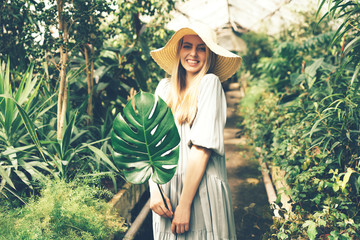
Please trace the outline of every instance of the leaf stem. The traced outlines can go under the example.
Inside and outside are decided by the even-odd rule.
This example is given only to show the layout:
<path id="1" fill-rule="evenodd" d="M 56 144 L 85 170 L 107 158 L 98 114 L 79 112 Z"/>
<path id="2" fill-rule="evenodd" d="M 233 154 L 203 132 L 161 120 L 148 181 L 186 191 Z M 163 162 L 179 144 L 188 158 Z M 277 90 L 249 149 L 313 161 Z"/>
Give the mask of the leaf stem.
<path id="1" fill-rule="evenodd" d="M 161 195 L 166 208 L 169 210 L 167 203 L 166 203 L 163 191 L 160 185 L 158 183 L 157 185 L 158 187 Z"/>

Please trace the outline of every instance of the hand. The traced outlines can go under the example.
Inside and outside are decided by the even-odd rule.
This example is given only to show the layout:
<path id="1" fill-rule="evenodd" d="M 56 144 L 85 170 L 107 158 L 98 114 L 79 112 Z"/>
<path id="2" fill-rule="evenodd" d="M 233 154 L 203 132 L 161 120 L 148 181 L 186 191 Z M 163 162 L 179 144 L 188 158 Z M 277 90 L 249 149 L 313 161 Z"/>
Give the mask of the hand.
<path id="1" fill-rule="evenodd" d="M 170 200 L 165 196 L 164 196 L 168 207 L 170 208 L 168 209 L 166 208 L 160 193 L 159 190 L 160 189 L 155 189 L 151 191 L 150 202 L 150 209 L 156 213 L 157 214 L 163 217 L 172 218 L 173 216 L 172 208 Z"/>
<path id="2" fill-rule="evenodd" d="M 181 234 L 187 231 L 189 231 L 189 225 L 191 209 L 189 208 L 192 206 L 188 206 L 178 205 L 178 206 L 175 210 L 175 212 L 171 227 L 171 231 L 175 234 L 176 233 Z"/>

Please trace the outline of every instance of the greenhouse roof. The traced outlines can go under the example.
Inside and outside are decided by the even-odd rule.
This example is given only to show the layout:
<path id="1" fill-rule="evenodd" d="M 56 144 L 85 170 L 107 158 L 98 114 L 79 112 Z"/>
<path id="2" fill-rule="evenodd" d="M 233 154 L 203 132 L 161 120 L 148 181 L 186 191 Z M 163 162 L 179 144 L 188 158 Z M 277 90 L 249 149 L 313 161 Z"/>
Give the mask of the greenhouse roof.
<path id="1" fill-rule="evenodd" d="M 232 26 L 233 29 L 240 32 L 248 31 L 248 30 L 257 32 L 262 31 L 271 34 L 275 34 L 280 31 L 282 27 L 301 20 L 295 12 L 306 11 L 317 8 L 318 0 L 187 0 L 185 1 L 179 1 L 176 5 L 177 10 L 172 13 L 174 17 L 172 21 L 168 25 L 169 29 L 177 30 L 182 25 L 192 21 L 199 21 L 205 23 L 214 29 L 226 28 L 228 26 Z"/>

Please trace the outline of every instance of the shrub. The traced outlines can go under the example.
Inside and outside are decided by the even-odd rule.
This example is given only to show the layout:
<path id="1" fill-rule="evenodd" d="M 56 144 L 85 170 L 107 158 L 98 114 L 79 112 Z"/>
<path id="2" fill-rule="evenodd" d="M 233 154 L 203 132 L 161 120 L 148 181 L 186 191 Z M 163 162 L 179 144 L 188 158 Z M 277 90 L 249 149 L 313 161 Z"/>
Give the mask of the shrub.
<path id="1" fill-rule="evenodd" d="M 5 211 L 0 213 L 0 239 L 63 239 L 111 239 L 116 234 L 122 233 L 127 229 L 124 220 L 111 211 L 110 206 L 103 198 L 109 196 L 109 192 L 98 188 L 92 187 L 78 181 L 69 183 L 62 181 L 51 181 L 42 189 L 40 197 L 34 197 L 30 200 L 29 204 L 23 207 L 10 210 L 10 206 L 4 206 Z"/>

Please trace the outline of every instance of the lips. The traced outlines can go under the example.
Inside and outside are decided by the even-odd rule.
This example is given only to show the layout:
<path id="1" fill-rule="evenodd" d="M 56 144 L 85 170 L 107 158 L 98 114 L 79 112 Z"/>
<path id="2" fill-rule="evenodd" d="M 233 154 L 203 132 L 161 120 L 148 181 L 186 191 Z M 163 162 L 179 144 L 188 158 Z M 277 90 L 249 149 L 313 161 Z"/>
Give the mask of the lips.
<path id="1" fill-rule="evenodd" d="M 198 60 L 193 60 L 189 59 L 185 61 L 191 66 L 197 65 L 199 62 Z"/>

